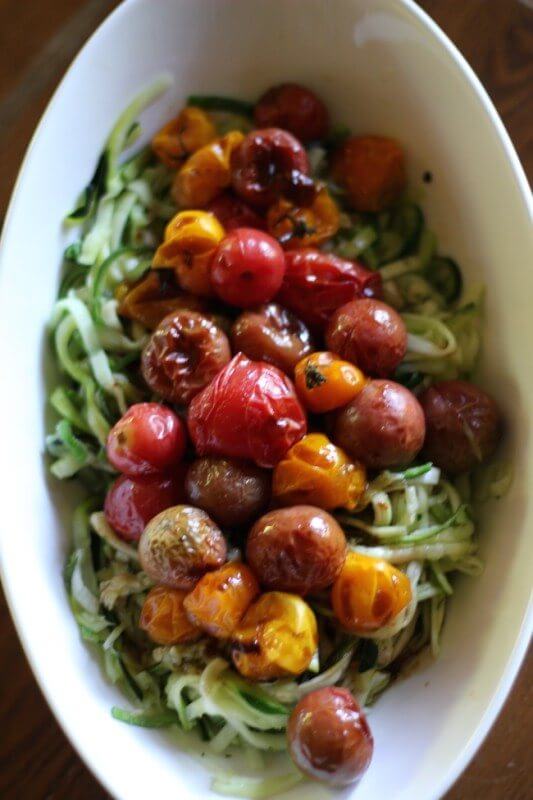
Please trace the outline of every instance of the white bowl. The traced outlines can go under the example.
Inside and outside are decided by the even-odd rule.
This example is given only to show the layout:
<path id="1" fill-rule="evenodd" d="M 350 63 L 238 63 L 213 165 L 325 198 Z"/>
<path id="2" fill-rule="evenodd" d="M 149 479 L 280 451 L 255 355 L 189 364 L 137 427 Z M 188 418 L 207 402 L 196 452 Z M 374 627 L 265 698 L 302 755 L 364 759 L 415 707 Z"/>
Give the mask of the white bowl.
<path id="1" fill-rule="evenodd" d="M 81 642 L 67 603 L 61 573 L 68 540 L 58 510 L 69 505 L 70 486 L 58 488 L 47 479 L 42 453 L 45 430 L 45 328 L 57 287 L 60 258 L 64 243 L 60 220 L 90 176 L 103 142 L 116 117 L 134 94 L 164 70 L 176 76 L 173 89 L 144 116 L 146 135 L 174 113 L 189 92 L 220 92 L 252 99 L 276 81 L 295 80 L 312 86 L 326 99 L 335 119 L 361 132 L 379 132 L 397 137 L 407 148 L 413 185 L 422 187 L 421 174 L 430 169 L 435 179 L 425 192 L 425 210 L 445 249 L 458 259 L 468 275 L 489 285 L 485 353 L 486 382 L 499 400 L 509 424 L 507 447 L 515 463 L 516 477 L 510 495 L 487 511 L 481 529 L 481 550 L 488 566 L 482 578 L 461 580 L 451 606 L 440 659 L 388 690 L 370 715 L 376 743 L 373 765 L 355 793 L 359 800 L 427 800 L 441 796 L 475 753 L 506 697 L 525 650 L 531 629 L 529 533 L 533 527 L 533 510 L 527 496 L 533 483 L 533 457 L 528 435 L 533 379 L 531 368 L 533 273 L 531 269 L 531 198 L 520 164 L 499 118 L 475 76 L 445 36 L 412 2 L 397 0 L 132 0 L 119 7 L 86 45 L 63 80 L 41 122 L 25 160 L 6 221 L 1 252 L 0 317 L 2 505 L 1 544 L 3 579 L 11 610 L 31 665 L 52 709 L 78 751 L 109 791 L 123 800 L 143 800 L 153 794 L 185 800 L 209 796 L 207 772 L 160 733 L 131 728 L 113 720 L 108 709 L 122 698 L 105 680 L 89 649 Z M 308 786 L 293 793 L 303 798 L 328 796 L 325 788 Z"/>

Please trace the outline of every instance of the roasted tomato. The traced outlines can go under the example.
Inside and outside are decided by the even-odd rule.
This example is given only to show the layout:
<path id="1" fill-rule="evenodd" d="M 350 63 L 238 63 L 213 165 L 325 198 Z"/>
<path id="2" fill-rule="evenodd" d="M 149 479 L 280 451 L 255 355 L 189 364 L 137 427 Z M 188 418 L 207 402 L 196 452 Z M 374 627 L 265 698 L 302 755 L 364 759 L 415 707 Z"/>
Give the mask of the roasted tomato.
<path id="1" fill-rule="evenodd" d="M 331 585 L 340 572 L 346 556 L 346 541 L 344 533 L 334 518 L 321 509 L 306 504 L 270 511 L 256 522 L 249 533 L 246 550 L 246 558 L 261 583 L 268 588 L 296 593 L 300 595 L 317 592 Z"/>
<path id="2" fill-rule="evenodd" d="M 412 588 L 408 577 L 385 560 L 352 552 L 347 555 L 343 568 L 333 586 L 331 596 L 332 607 L 337 618 L 343 627 L 351 633 L 363 636 L 390 624 L 406 607 L 412 600 Z"/>
<path id="3" fill-rule="evenodd" d="M 223 535 L 218 527 L 204 511 L 187 505 L 178 505 L 167 509 L 156 516 L 148 523 L 139 541 L 139 557 L 142 568 L 154 582 L 185 590 L 191 590 L 204 574 L 220 567 L 225 563 L 227 555 L 227 546 Z"/>
<path id="4" fill-rule="evenodd" d="M 171 169 L 177 169 L 187 157 L 216 138 L 215 128 L 208 115 L 201 109 L 194 107 L 185 107 L 177 117 L 166 124 L 155 136 L 152 141 L 152 148 L 158 158 Z"/>
<path id="5" fill-rule="evenodd" d="M 309 175 L 309 163 L 305 149 L 297 139 L 286 131 L 276 128 L 268 128 L 250 132 L 233 154 L 231 163 L 233 188 L 237 194 L 254 207 L 266 209 L 276 201 L 281 194 L 296 202 L 304 204 L 311 203 L 315 195 L 315 187 Z"/>
<path id="6" fill-rule="evenodd" d="M 377 136 L 349 137 L 334 155 L 332 166 L 332 173 L 335 180 L 346 187 L 349 199 L 354 209 L 360 212 L 378 212 L 387 208 L 399 199 L 406 186 L 406 175 L 404 151 L 398 143 L 389 138 Z"/>
<path id="7" fill-rule="evenodd" d="M 172 186 L 172 195 L 179 208 L 205 208 L 217 195 L 230 186 L 231 180 L 230 164 L 233 152 L 243 142 L 244 136 L 240 131 L 231 131 L 225 135 L 209 143 L 192 154 L 177 173 Z"/>
<path id="8" fill-rule="evenodd" d="M 262 230 L 266 229 L 266 221 L 252 208 L 229 190 L 217 196 L 208 206 L 207 210 L 214 214 L 226 231 L 231 231 L 237 228 L 256 228 Z"/>
<path id="9" fill-rule="evenodd" d="M 173 471 L 172 476 L 166 475 L 158 475 L 135 480 L 124 475 L 119 477 L 112 485 L 108 491 L 105 499 L 104 510 L 106 519 L 121 539 L 131 542 L 138 541 L 145 527 L 151 519 L 165 509 L 178 503 L 184 499 L 184 469 L 181 465 Z"/>
<path id="10" fill-rule="evenodd" d="M 234 350 L 242 352 L 252 360 L 263 361 L 272 364 L 288 374 L 292 374 L 297 363 L 313 349 L 311 336 L 306 326 L 290 312 L 276 303 L 269 303 L 251 311 L 244 312 L 234 323 L 231 333 L 231 339 Z"/>
<path id="11" fill-rule="evenodd" d="M 357 365 L 366 373 L 374 376 L 385 377 L 395 372 L 405 355 L 407 347 L 407 332 L 405 324 L 399 314 L 390 306 L 376 299 L 363 298 L 350 302 L 338 309 L 333 315 L 329 323 L 326 334 L 326 341 L 329 349 Z"/>
<path id="12" fill-rule="evenodd" d="M 232 657 L 237 670 L 246 678 L 259 681 L 299 675 L 307 669 L 318 646 L 318 634 L 315 616 L 309 606 L 298 596 L 281 592 L 270 592 L 260 596 L 258 600 L 250 606 L 233 637 Z"/>
<path id="13" fill-rule="evenodd" d="M 284 506 L 307 503 L 326 509 L 341 507 L 351 510 L 355 508 L 365 489 L 366 483 L 366 473 L 362 463 L 352 463 L 344 451 L 332 444 L 324 434 L 313 433 L 305 436 L 290 449 L 285 458 L 275 466 L 273 478 L 273 495 L 276 501 Z"/>
<path id="14" fill-rule="evenodd" d="M 286 83 L 271 88 L 261 96 L 255 108 L 254 115 L 255 124 L 259 128 L 267 128 L 276 127 L 289 131 L 301 141 L 306 142 L 322 139 L 327 136 L 329 127 L 329 114 L 324 104 L 313 91 L 294 83 Z"/>
<path id="15" fill-rule="evenodd" d="M 299 248 L 318 245 L 326 241 L 337 233 L 340 223 L 340 215 L 338 207 L 326 188 L 322 187 L 317 192 L 311 204 L 307 206 L 299 206 L 284 198 L 280 198 L 276 203 L 269 208 L 267 215 L 267 224 L 269 232 L 275 237 L 284 248 Z"/>
<path id="16" fill-rule="evenodd" d="M 163 586 L 155 586 L 148 594 L 143 605 L 139 623 L 139 627 L 145 630 L 151 640 L 158 644 L 166 646 L 194 641 L 201 637 L 201 630 L 190 621 L 184 607 L 186 592 L 182 590 Z"/>
<path id="17" fill-rule="evenodd" d="M 426 435 L 424 445 L 424 455 L 437 466 L 453 474 L 469 470 L 489 457 L 494 450 L 499 438 L 501 427 L 500 413 L 492 397 L 476 386 L 466 381 L 455 380 L 438 382 L 430 386 L 419 398 L 426 418 Z"/>
<path id="18" fill-rule="evenodd" d="M 195 460 L 187 472 L 186 489 L 190 503 L 204 510 L 221 525 L 231 527 L 241 527 L 251 522 L 264 511 L 269 502 L 271 493 L 271 482 L 270 473 L 248 462 L 206 456 Z"/>
<path id="19" fill-rule="evenodd" d="M 193 443 L 199 455 L 217 455 L 251 460 L 263 467 L 272 467 L 284 456 L 288 449 L 306 433 L 306 418 L 291 381 L 277 368 L 260 362 L 252 362 L 240 352 L 191 403 L 188 414 L 188 426 Z"/>
<path id="20" fill-rule="evenodd" d="M 297 365 L 295 371 L 295 385 L 300 398 L 308 409 L 314 413 L 321 413 L 330 411 L 343 406 L 350 402 L 362 389 L 367 381 L 360 369 L 348 362 L 340 359 L 332 353 L 327 352 L 315 352 L 304 358 Z"/>
<path id="21" fill-rule="evenodd" d="M 361 265 L 312 248 L 286 251 L 286 269 L 282 287 L 276 298 L 279 303 L 286 307 L 313 329 L 322 331 L 335 310 L 347 302 L 358 297 L 381 296 L 382 290 L 381 278 L 378 272 L 371 272 Z"/>
<path id="22" fill-rule="evenodd" d="M 205 302 L 195 295 L 183 292 L 176 283 L 173 274 L 165 269 L 160 270 L 152 269 L 141 280 L 130 286 L 122 284 L 116 296 L 119 301 L 118 312 L 121 316 L 139 322 L 147 328 L 151 330 L 155 329 L 164 317 L 175 311 L 183 309 L 201 311 L 205 310 Z"/>
<path id="23" fill-rule="evenodd" d="M 412 461 L 423 445 L 425 432 L 424 414 L 419 402 L 409 390 L 393 381 L 383 380 L 373 380 L 368 382 L 350 404 L 337 413 L 332 436 L 333 440 L 354 458 L 360 460 L 369 467 L 379 469 L 404 466 Z"/>
<path id="24" fill-rule="evenodd" d="M 285 270 L 285 256 L 278 242 L 266 233 L 252 228 L 238 228 L 228 234 L 218 247 L 211 263 L 211 283 L 216 294 L 226 303 L 243 308 L 250 308 L 271 300 L 281 287 Z"/>
<path id="25" fill-rule="evenodd" d="M 290 754 L 296 765 L 310 777 L 336 787 L 346 786 L 359 780 L 370 764 L 373 753 L 373 738 L 365 716 L 358 703 L 347 689 L 331 686 L 311 692 L 301 699 L 290 716 L 287 732 Z"/>
<path id="26" fill-rule="evenodd" d="M 249 607 L 259 594 L 259 585 L 253 573 L 245 564 L 231 561 L 219 569 L 203 576 L 192 591 L 186 598 L 184 604 L 190 621 L 210 635 L 219 639 L 229 639 L 234 633 Z"/>
<path id="27" fill-rule="evenodd" d="M 131 406 L 111 430 L 108 436 L 106 449 L 108 460 L 118 470 L 133 478 L 158 473 L 177 463 L 183 458 L 186 442 L 185 428 L 180 418 L 170 409 L 158 403 L 140 403 Z"/>
<path id="28" fill-rule="evenodd" d="M 229 342 L 225 334 L 212 320 L 197 312 L 181 310 L 165 318 L 154 332 L 142 353 L 141 369 L 144 379 L 151 389 L 169 401 L 183 405 L 188 404 L 193 397 L 201 391 L 230 360 L 231 354 Z"/>
<path id="29" fill-rule="evenodd" d="M 153 263 L 155 268 L 172 268 L 182 288 L 197 295 L 208 296 L 213 294 L 210 279 L 210 265 L 217 248 L 224 237 L 225 231 L 213 214 L 204 211 L 189 210 L 178 213 L 168 224 L 165 230 L 164 242 L 159 246 L 155 254 Z"/>

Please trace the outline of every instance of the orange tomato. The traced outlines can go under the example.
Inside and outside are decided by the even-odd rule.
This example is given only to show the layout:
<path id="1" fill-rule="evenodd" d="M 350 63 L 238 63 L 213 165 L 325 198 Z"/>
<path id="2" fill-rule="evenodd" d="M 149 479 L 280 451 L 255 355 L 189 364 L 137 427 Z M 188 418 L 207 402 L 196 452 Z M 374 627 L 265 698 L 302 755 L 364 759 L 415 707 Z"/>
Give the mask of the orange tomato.
<path id="1" fill-rule="evenodd" d="M 351 204 L 357 212 L 378 212 L 387 208 L 399 199 L 406 186 L 406 176 L 404 151 L 398 143 L 389 138 L 378 136 L 349 137 L 334 155 L 332 166 L 332 174 L 335 180 L 346 188 Z"/>
<path id="2" fill-rule="evenodd" d="M 172 195 L 179 208 L 205 208 L 217 195 L 230 186 L 231 180 L 230 164 L 232 154 L 244 139 L 244 135 L 238 131 L 230 131 L 226 135 L 211 142 L 198 150 L 190 156 L 177 173 L 172 186 Z"/>
<path id="3" fill-rule="evenodd" d="M 316 619 L 312 610 L 299 596 L 282 592 L 269 592 L 260 596 L 258 600 L 250 606 L 233 638 L 232 658 L 237 669 L 244 677 L 254 680 L 269 680 L 282 677 L 299 675 L 307 669 L 318 646 L 318 636 Z"/>
<path id="4" fill-rule="evenodd" d="M 287 249 L 314 246 L 322 243 L 334 235 L 338 231 L 340 222 L 339 209 L 326 188 L 322 187 L 318 191 L 312 204 L 307 207 L 298 206 L 284 198 L 280 198 L 267 212 L 267 224 L 270 234 L 278 240 Z"/>
<path id="5" fill-rule="evenodd" d="M 219 569 L 204 575 L 185 599 L 184 606 L 191 622 L 212 636 L 221 639 L 227 639 L 233 634 L 248 608 L 259 593 L 258 582 L 250 568 L 241 563 L 229 562 Z"/>
<path id="6" fill-rule="evenodd" d="M 225 235 L 225 231 L 213 214 L 200 210 L 188 210 L 177 213 L 166 227 L 164 240 L 155 253 L 153 264 L 155 268 L 173 268 L 182 288 L 197 295 L 206 296 L 212 295 L 210 276 L 210 264 L 216 249 Z"/>
<path id="7" fill-rule="evenodd" d="M 299 397 L 312 413 L 323 413 L 347 405 L 363 388 L 366 383 L 366 379 L 364 375 L 356 366 L 339 358 L 331 352 L 325 351 L 313 353 L 303 358 L 297 365 L 295 369 L 295 383 Z"/>
<path id="8" fill-rule="evenodd" d="M 185 309 L 201 311 L 205 309 L 205 303 L 196 296 L 179 291 L 176 287 L 168 286 L 162 280 L 158 270 L 151 270 L 144 278 L 132 285 L 120 284 L 115 293 L 115 297 L 119 300 L 118 313 L 126 318 L 137 321 L 150 330 L 155 329 L 163 318 L 173 311 L 180 309 Z"/>
<path id="9" fill-rule="evenodd" d="M 344 566 L 332 589 L 331 600 L 334 613 L 343 627 L 351 633 L 360 635 L 377 630 L 391 623 L 398 614 L 405 609 L 412 599 L 411 583 L 405 574 L 385 560 L 352 552 L 347 555 Z"/>
<path id="10" fill-rule="evenodd" d="M 276 465 L 273 475 L 273 496 L 283 505 L 311 504 L 327 510 L 342 506 L 350 511 L 355 508 L 365 489 L 366 483 L 366 472 L 363 464 L 351 462 L 345 452 L 330 442 L 324 434 L 314 433 L 305 436 L 289 450 L 285 458 Z"/>
<path id="11" fill-rule="evenodd" d="M 184 160 L 190 155 L 216 138 L 216 130 L 208 115 L 201 109 L 194 107 L 185 107 L 177 117 L 166 124 L 154 137 L 152 141 L 152 148 L 157 157 L 167 166 L 172 169 L 177 169 Z"/>
<path id="12" fill-rule="evenodd" d="M 185 591 L 164 586 L 155 586 L 148 594 L 142 608 L 139 625 L 156 644 L 169 645 L 194 641 L 201 637 L 201 631 L 190 622 L 184 607 Z"/>

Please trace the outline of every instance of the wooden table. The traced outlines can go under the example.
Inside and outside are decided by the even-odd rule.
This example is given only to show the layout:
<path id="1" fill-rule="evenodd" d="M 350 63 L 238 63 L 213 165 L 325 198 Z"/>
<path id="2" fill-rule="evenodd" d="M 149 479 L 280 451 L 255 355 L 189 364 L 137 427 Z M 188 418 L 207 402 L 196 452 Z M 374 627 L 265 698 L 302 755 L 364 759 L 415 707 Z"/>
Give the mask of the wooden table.
<path id="1" fill-rule="evenodd" d="M 113 0 L 0 0 L 0 218 L 4 214 L 17 169 L 36 123 L 63 71 L 88 35 L 117 3 Z M 0 797 L 6 800 L 103 800 L 109 797 L 84 766 L 63 735 L 39 692 L 22 652 L 4 602 L 0 596 L 0 765 Z M 446 31 L 463 52 L 487 88 L 505 122 L 529 176 L 533 176 L 533 11 L 516 0 L 426 0 L 420 3 Z M 533 658 L 528 658 L 510 698 L 478 756 L 447 796 L 445 800 L 532 800 L 533 793 L 530 757 L 533 716 L 532 710 Z"/>

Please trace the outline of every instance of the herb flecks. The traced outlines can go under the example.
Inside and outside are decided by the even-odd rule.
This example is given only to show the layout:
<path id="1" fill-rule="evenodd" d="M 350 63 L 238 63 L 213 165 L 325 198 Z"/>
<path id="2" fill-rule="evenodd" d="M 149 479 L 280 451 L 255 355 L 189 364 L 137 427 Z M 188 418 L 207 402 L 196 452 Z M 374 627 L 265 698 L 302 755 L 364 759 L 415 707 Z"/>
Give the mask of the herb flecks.
<path id="1" fill-rule="evenodd" d="M 307 364 L 305 368 L 305 375 L 306 389 L 311 390 L 325 383 L 327 379 L 319 370 L 317 367 L 311 364 Z"/>

